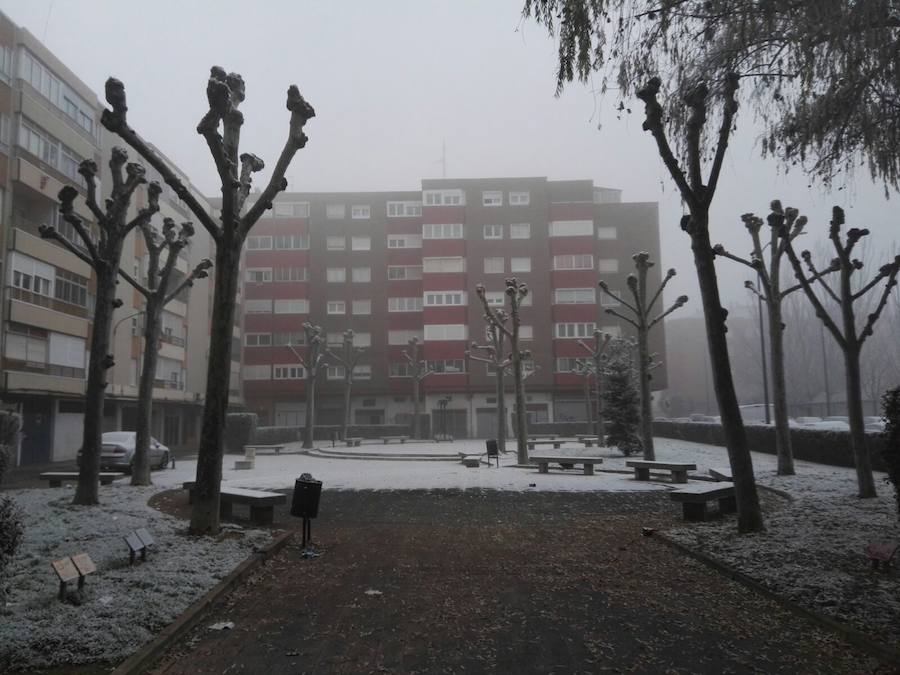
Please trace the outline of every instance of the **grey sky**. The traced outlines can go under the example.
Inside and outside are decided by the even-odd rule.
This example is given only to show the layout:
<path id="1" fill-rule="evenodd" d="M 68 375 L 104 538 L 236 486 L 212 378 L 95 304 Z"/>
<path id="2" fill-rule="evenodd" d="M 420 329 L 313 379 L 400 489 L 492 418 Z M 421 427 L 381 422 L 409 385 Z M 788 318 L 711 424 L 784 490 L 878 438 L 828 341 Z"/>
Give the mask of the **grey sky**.
<path id="1" fill-rule="evenodd" d="M 273 164 L 284 140 L 289 113 L 284 109 L 286 86 L 295 82 L 319 115 L 306 126 L 310 141 L 289 170 L 290 189 L 303 191 L 417 189 L 422 177 L 440 177 L 441 140 L 446 140 L 448 177 L 545 175 L 552 179 L 592 178 L 596 184 L 621 188 L 627 201 L 660 201 L 663 265 L 680 270 L 668 296 L 688 292 L 694 312 L 700 308 L 687 237 L 677 227 L 682 208 L 649 135 L 641 131 L 642 109 L 635 100 L 632 115 L 617 121 L 613 97 L 600 101 L 582 84 L 571 85 L 560 99 L 554 98 L 555 47 L 538 25 L 520 22 L 521 0 L 340 2 L 232 1 L 0 0 L 2 10 L 37 36 L 102 98 L 104 79 L 113 74 L 127 85 L 130 122 L 143 136 L 164 150 L 204 192 L 214 196 L 218 181 L 204 142 L 194 129 L 206 109 L 205 84 L 211 64 L 241 73 L 247 84 L 241 147 Z M 764 215 L 773 196 L 799 208 L 811 218 L 809 246 L 826 230 L 832 204 L 845 206 L 850 225 L 870 227 L 881 250 L 898 244 L 897 197 L 886 202 L 881 189 L 860 173 L 853 188 L 824 194 L 798 173 L 779 173 L 777 164 L 759 159 L 750 114 L 745 110 L 729 154 L 713 209 L 713 239 L 740 253 L 749 249 L 739 215 L 749 210 Z M 743 271 L 724 261 L 719 266 L 725 296 L 743 305 Z"/>

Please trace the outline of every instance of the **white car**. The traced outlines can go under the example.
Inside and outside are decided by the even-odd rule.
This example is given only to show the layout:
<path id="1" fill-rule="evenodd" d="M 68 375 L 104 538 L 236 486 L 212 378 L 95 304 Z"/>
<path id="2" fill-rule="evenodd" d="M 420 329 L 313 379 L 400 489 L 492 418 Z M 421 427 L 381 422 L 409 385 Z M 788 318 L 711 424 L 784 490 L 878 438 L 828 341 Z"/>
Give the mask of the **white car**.
<path id="1" fill-rule="evenodd" d="M 100 470 L 123 470 L 130 473 L 133 465 L 136 442 L 136 432 L 132 431 L 103 432 L 100 462 Z M 168 448 L 151 436 L 149 447 L 149 463 L 152 468 L 165 469 L 170 461 L 171 454 Z M 82 453 L 80 449 L 78 455 L 79 465 Z"/>

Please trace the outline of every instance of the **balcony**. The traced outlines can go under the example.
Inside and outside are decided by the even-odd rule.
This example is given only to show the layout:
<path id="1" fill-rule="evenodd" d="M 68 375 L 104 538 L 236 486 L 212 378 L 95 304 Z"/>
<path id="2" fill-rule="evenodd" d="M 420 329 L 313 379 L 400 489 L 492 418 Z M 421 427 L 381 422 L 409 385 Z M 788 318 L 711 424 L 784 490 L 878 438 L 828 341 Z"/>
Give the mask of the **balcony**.
<path id="1" fill-rule="evenodd" d="M 91 267 L 55 242 L 42 239 L 39 234 L 40 223 L 17 214 L 12 217 L 13 233 L 11 248 L 31 257 L 48 263 L 83 277 L 90 278 L 92 274 Z M 84 251 L 80 241 L 72 243 Z"/>
<path id="2" fill-rule="evenodd" d="M 49 171 L 45 171 L 29 161 L 25 157 L 19 156 L 13 170 L 13 179 L 18 181 L 57 204 L 57 195 L 64 185 L 73 184 L 69 182 L 63 182 L 51 175 Z M 77 198 L 72 205 L 76 213 L 88 222 L 93 221 L 93 216 L 82 198 Z"/>
<path id="3" fill-rule="evenodd" d="M 13 287 L 8 287 L 9 303 L 9 321 L 42 328 L 87 339 L 88 331 L 87 309 L 71 305 L 58 300 Z M 62 307 L 67 311 L 62 311 L 56 307 Z"/>
<path id="4" fill-rule="evenodd" d="M 32 371 L 28 372 L 20 372 L 7 369 L 11 367 L 6 363 L 6 371 L 2 374 L 6 392 L 15 393 L 48 392 L 75 395 L 83 395 L 85 384 L 83 379 L 67 377 Z"/>

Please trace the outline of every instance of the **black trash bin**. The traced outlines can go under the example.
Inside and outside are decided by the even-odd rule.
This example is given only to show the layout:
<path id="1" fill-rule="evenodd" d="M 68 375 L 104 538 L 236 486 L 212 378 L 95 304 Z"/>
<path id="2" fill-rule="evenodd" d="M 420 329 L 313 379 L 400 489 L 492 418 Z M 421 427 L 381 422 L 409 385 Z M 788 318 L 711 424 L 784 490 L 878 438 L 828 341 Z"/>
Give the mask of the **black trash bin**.
<path id="1" fill-rule="evenodd" d="M 495 439 L 486 439 L 486 452 L 489 464 L 492 458 L 496 458 L 498 467 L 499 465 L 499 450 L 498 441 Z"/>
<path id="2" fill-rule="evenodd" d="M 301 478 L 296 479 L 291 508 L 291 515 L 303 518 L 313 518 L 317 517 L 322 487 L 322 482 L 314 479 L 306 473 Z"/>

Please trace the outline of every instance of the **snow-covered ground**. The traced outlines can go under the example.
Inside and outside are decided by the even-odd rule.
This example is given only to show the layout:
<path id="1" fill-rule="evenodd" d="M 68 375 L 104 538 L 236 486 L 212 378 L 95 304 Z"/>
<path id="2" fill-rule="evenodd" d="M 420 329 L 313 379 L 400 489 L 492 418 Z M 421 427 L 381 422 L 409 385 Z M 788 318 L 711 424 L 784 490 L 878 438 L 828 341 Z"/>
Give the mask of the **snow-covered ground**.
<path id="1" fill-rule="evenodd" d="M 188 538 L 184 523 L 147 506 L 147 501 L 160 487 L 138 488 L 125 485 L 101 486 L 101 507 L 72 507 L 73 487 L 8 491 L 24 512 L 24 540 L 4 580 L 10 591 L 6 612 L 0 611 L 0 670 L 122 660 L 151 638 L 251 554 L 253 549 L 271 541 L 271 532 L 228 526 L 218 538 Z M 99 570 L 86 580 L 83 605 L 77 606 L 57 600 L 58 582 L 50 561 L 87 551 Z M 147 527 L 157 542 L 147 562 L 130 567 L 124 536 L 138 527 Z"/>

